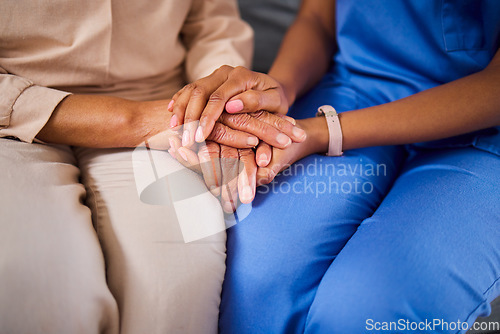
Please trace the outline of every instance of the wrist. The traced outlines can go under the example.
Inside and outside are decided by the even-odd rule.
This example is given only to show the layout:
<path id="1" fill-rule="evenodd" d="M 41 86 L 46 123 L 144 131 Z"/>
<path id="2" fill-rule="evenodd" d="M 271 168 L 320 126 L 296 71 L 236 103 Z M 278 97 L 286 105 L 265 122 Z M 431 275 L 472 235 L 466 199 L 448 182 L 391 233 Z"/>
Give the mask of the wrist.
<path id="1" fill-rule="evenodd" d="M 169 149 L 169 144 L 168 137 L 174 133 L 170 128 L 170 119 L 174 113 L 167 110 L 170 100 L 160 100 L 156 101 L 135 102 L 126 110 L 129 114 L 126 133 L 129 137 L 129 146 L 134 147 L 146 144 L 152 148 L 159 149 Z"/>
<path id="2" fill-rule="evenodd" d="M 321 116 L 312 118 L 297 120 L 297 125 L 305 131 L 307 136 L 304 144 L 309 155 L 310 154 L 319 153 L 323 154 L 328 152 L 329 142 L 329 133 L 327 124 Z"/>

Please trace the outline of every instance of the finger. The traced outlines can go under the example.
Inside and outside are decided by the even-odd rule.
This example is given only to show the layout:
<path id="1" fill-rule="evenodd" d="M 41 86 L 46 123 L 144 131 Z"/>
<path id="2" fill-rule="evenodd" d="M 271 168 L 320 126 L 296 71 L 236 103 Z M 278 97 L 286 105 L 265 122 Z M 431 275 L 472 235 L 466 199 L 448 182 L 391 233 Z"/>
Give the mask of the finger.
<path id="1" fill-rule="evenodd" d="M 291 118 L 286 116 L 282 116 L 268 112 L 264 111 L 260 111 L 249 114 L 251 116 L 265 123 L 270 125 L 283 133 L 287 136 L 292 139 L 293 142 L 303 142 L 306 138 L 306 134 L 304 130 L 290 122 L 284 117 Z M 267 142 L 271 145 L 276 147 L 283 148 L 275 145 L 265 140 Z M 281 140 L 284 142 L 284 136 Z M 260 135 L 259 138 L 264 139 Z"/>
<path id="2" fill-rule="evenodd" d="M 191 96 L 191 93 L 195 87 L 194 84 L 188 84 L 181 89 L 178 93 L 179 95 L 176 94 L 172 99 L 174 102 L 172 107 L 172 111 L 174 114 L 171 119 L 170 123 L 171 129 L 184 123 L 185 112 Z"/>
<path id="3" fill-rule="evenodd" d="M 208 76 L 199 80 L 198 79 L 195 83 L 191 83 L 185 86 L 175 94 L 172 98 L 172 100 L 167 109 L 172 112 L 176 115 L 171 120 L 171 128 L 184 123 L 185 119 L 186 109 L 188 105 L 193 91 L 197 86 L 199 84 L 204 87 L 211 84 L 213 86 L 208 90 L 213 91 L 219 86 L 226 80 L 228 75 L 234 68 L 227 65 L 223 65 Z"/>
<path id="4" fill-rule="evenodd" d="M 218 122 L 215 126 L 213 130 L 207 139 L 224 145 L 231 146 L 235 148 L 251 148 L 256 146 L 259 142 L 258 138 L 246 132 L 241 131 L 232 129 L 225 125 Z"/>
<path id="5" fill-rule="evenodd" d="M 257 166 L 255 160 L 255 153 L 250 149 L 238 149 L 239 157 L 241 162 L 239 165 L 240 167 L 238 179 L 238 189 L 239 197 L 242 203 L 251 203 L 255 197 L 256 183 Z"/>
<path id="6" fill-rule="evenodd" d="M 175 154 L 181 145 L 180 139 L 176 136 L 170 136 L 169 139 L 170 146 L 170 150 Z"/>
<path id="7" fill-rule="evenodd" d="M 201 170 L 198 157 L 196 153 L 191 150 L 184 147 L 179 147 L 178 151 L 174 151 L 170 148 L 168 152 L 178 161 L 184 166 L 200 174 L 202 174 L 202 170 Z"/>
<path id="8" fill-rule="evenodd" d="M 257 148 L 255 155 L 256 161 L 258 166 L 260 167 L 264 167 L 268 166 L 271 160 L 272 156 L 272 147 L 266 143 L 264 142 L 260 142 Z"/>
<path id="9" fill-rule="evenodd" d="M 222 84 L 227 80 L 227 70 L 223 67 L 216 71 L 211 75 L 195 82 L 193 90 L 191 91 L 191 95 L 185 111 L 184 122 L 185 125 L 183 137 L 183 146 L 191 146 L 194 142 L 199 119 L 207 103 L 212 92 L 213 92 Z M 198 135 L 197 136 L 202 139 L 197 142 L 202 142 L 203 138 Z"/>
<path id="10" fill-rule="evenodd" d="M 293 118 L 292 117 L 281 114 L 276 113 L 275 115 L 276 115 L 286 120 L 294 125 L 296 125 L 296 120 Z"/>
<path id="11" fill-rule="evenodd" d="M 247 113 L 262 110 L 285 114 L 289 105 L 283 101 L 277 88 L 273 88 L 264 91 L 250 90 L 245 91 L 233 97 L 226 103 L 225 110 L 229 113 Z"/>
<path id="12" fill-rule="evenodd" d="M 206 106 L 204 109 L 200 118 L 200 125 L 199 136 L 197 137 L 197 141 L 201 141 L 209 136 L 217 120 L 224 110 L 227 102 L 234 96 L 243 92 L 246 90 L 259 85 L 259 74 L 242 67 L 237 67 L 228 74 L 227 80 L 214 91 L 210 96 Z M 262 80 L 266 81 L 267 76 L 264 76 Z"/>
<path id="13" fill-rule="evenodd" d="M 175 102 L 178 98 L 184 91 L 186 86 L 185 86 L 182 88 L 174 94 L 171 100 L 171 102 L 168 106 L 167 110 L 172 112 L 173 110 L 173 106 Z"/>
<path id="14" fill-rule="evenodd" d="M 185 87 L 185 86 L 182 88 L 174 94 L 169 103 L 166 111 L 173 112 L 173 107 L 175 103 L 175 102 L 184 91 Z"/>
<path id="15" fill-rule="evenodd" d="M 202 111 L 207 102 L 208 98 L 208 94 L 206 93 L 209 89 L 199 85 L 193 89 L 191 96 L 186 109 L 184 124 L 183 141 L 183 146 L 190 146 L 194 143 L 195 139 L 195 134 L 198 127 L 198 121 Z"/>
<path id="16" fill-rule="evenodd" d="M 226 125 L 232 129 L 246 132 L 247 133 L 252 134 L 273 146 L 280 148 L 285 148 L 291 145 L 292 141 L 289 136 L 288 136 L 276 128 L 277 125 L 287 130 L 287 132 L 292 133 L 293 125 L 280 117 L 264 112 L 260 112 L 263 114 L 268 114 L 272 117 L 254 117 L 250 114 L 233 114 L 223 113 L 219 119 L 222 124 Z"/>
<path id="17" fill-rule="evenodd" d="M 220 156 L 220 145 L 214 142 L 209 141 L 205 143 L 207 144 L 201 146 L 198 152 L 198 156 L 200 161 L 200 164 L 204 179 L 207 187 L 213 195 L 217 197 L 220 196 L 222 179 Z"/>
<path id="18" fill-rule="evenodd" d="M 189 148 L 193 146 L 195 143 L 194 139 L 194 135 L 198 126 L 199 122 L 195 121 L 187 122 L 185 118 L 182 133 L 182 146 Z"/>
<path id="19" fill-rule="evenodd" d="M 221 197 L 222 207 L 225 212 L 230 213 L 234 212 L 237 207 L 237 198 L 239 163 L 239 157 L 237 149 L 222 144 L 221 149 L 221 160 L 222 180 Z"/>
<path id="20" fill-rule="evenodd" d="M 198 172 L 202 171 L 199 166 L 199 160 L 195 153 L 188 149 L 182 150 L 181 142 L 179 138 L 175 136 L 171 136 L 169 139 L 170 145 L 169 153 L 182 164 L 186 167 L 196 170 Z M 195 158 L 193 154 L 196 156 Z"/>

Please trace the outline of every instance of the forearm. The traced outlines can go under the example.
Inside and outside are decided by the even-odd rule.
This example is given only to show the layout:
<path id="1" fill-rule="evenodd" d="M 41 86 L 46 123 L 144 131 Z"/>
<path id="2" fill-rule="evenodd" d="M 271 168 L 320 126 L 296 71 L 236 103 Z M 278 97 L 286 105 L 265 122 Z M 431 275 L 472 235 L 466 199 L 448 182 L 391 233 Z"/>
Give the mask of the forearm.
<path id="1" fill-rule="evenodd" d="M 343 150 L 371 146 L 405 144 L 446 138 L 486 128 L 500 125 L 500 66 L 493 66 L 482 71 L 447 84 L 430 89 L 397 101 L 369 108 L 352 111 L 341 114 L 340 119 L 344 135 L 343 144 Z"/>
<path id="2" fill-rule="evenodd" d="M 48 122 L 38 134 L 36 138 L 48 143 L 72 145 L 77 146 L 102 148 L 119 147 L 134 147 L 140 144 L 150 137 L 166 130 L 169 123 L 170 114 L 166 109 L 169 101 L 136 102 L 129 100 L 106 96 L 70 95 L 57 106 Z"/>
<path id="3" fill-rule="evenodd" d="M 500 125 L 500 65 L 491 65 L 483 71 L 393 102 L 368 108 L 344 112 L 339 115 L 343 134 L 343 150 L 374 146 L 406 144 L 441 139 Z M 312 131 L 308 131 L 308 136 L 314 136 L 315 140 L 314 152 L 326 152 L 328 148 L 328 132 L 324 118 L 308 119 Z"/>
<path id="4" fill-rule="evenodd" d="M 304 2 L 297 18 L 288 31 L 284 39 L 277 57 L 268 74 L 281 83 L 289 103 L 292 104 L 296 98 L 309 90 L 318 82 L 328 69 L 335 46 L 335 1 L 311 0 Z"/>

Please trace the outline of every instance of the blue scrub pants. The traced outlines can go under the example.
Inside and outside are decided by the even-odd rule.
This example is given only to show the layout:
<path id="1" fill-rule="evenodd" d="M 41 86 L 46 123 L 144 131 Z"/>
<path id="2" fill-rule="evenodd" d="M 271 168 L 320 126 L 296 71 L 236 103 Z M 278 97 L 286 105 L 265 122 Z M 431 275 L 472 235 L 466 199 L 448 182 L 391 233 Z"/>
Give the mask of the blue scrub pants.
<path id="1" fill-rule="evenodd" d="M 227 269 L 222 297 L 220 325 L 221 333 L 338 333 L 343 334 L 374 333 L 464 333 L 477 317 L 490 314 L 489 304 L 500 292 L 500 158 L 496 155 L 470 146 L 433 148 L 413 146 L 403 147 L 392 146 L 360 149 L 346 152 L 343 157 L 309 156 L 278 176 L 272 184 L 259 188 L 251 214 L 228 231 Z M 311 117 L 319 104 L 331 104 L 338 109 L 345 110 L 362 107 L 364 103 L 353 93 L 339 86 L 322 84 L 291 111 L 298 117 Z"/>

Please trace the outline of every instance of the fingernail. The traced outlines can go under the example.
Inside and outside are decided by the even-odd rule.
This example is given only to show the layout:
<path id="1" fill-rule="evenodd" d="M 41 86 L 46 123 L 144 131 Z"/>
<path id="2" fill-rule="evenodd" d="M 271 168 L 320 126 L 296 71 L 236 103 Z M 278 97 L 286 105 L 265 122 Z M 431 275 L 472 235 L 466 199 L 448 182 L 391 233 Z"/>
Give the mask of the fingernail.
<path id="1" fill-rule="evenodd" d="M 183 150 L 185 149 L 181 147 L 182 148 L 177 149 L 179 150 L 177 151 L 184 160 L 187 161 L 187 156 L 185 152 Z"/>
<path id="2" fill-rule="evenodd" d="M 178 119 L 177 115 L 174 114 L 171 118 L 170 121 L 170 127 L 173 128 L 177 126 L 178 126 Z"/>
<path id="3" fill-rule="evenodd" d="M 269 159 L 267 155 L 263 153 L 262 155 L 261 153 L 258 161 L 258 165 L 262 167 L 264 167 L 268 165 L 269 161 Z"/>
<path id="4" fill-rule="evenodd" d="M 190 137 L 189 132 L 188 130 L 184 130 L 182 138 L 182 146 L 188 146 Z"/>
<path id="5" fill-rule="evenodd" d="M 249 186 L 244 186 L 240 195 L 241 197 L 242 202 L 243 202 L 247 203 L 251 201 L 253 195 L 252 188 Z"/>
<path id="6" fill-rule="evenodd" d="M 239 112 L 243 110 L 243 102 L 240 100 L 235 100 L 226 103 L 226 107 L 225 107 L 227 112 L 232 113 Z"/>
<path id="7" fill-rule="evenodd" d="M 306 135 L 306 134 L 304 130 L 297 127 L 294 127 L 292 131 L 292 132 L 295 137 L 301 139 L 299 140 L 305 139 Z"/>
<path id="8" fill-rule="evenodd" d="M 294 118 L 287 116 L 285 116 L 286 121 L 287 120 L 294 125 L 296 125 L 296 120 Z"/>
<path id="9" fill-rule="evenodd" d="M 196 142 L 198 142 L 199 143 L 204 141 L 203 130 L 201 126 L 199 126 L 196 132 L 195 137 Z"/>
<path id="10" fill-rule="evenodd" d="M 257 145 L 258 145 L 259 141 L 258 138 L 254 137 L 248 137 L 247 139 L 247 143 L 248 145 L 253 147 Z"/>
<path id="11" fill-rule="evenodd" d="M 167 108 L 168 111 L 172 111 L 172 107 L 174 103 L 174 100 L 171 100 L 168 105 Z"/>
<path id="12" fill-rule="evenodd" d="M 285 147 L 289 146 L 291 143 L 291 139 L 287 136 L 284 134 L 280 133 L 276 138 L 277 142 L 281 145 Z"/>
<path id="13" fill-rule="evenodd" d="M 175 160 L 176 158 L 176 157 L 173 150 L 171 149 L 169 149 L 168 152 Z"/>

